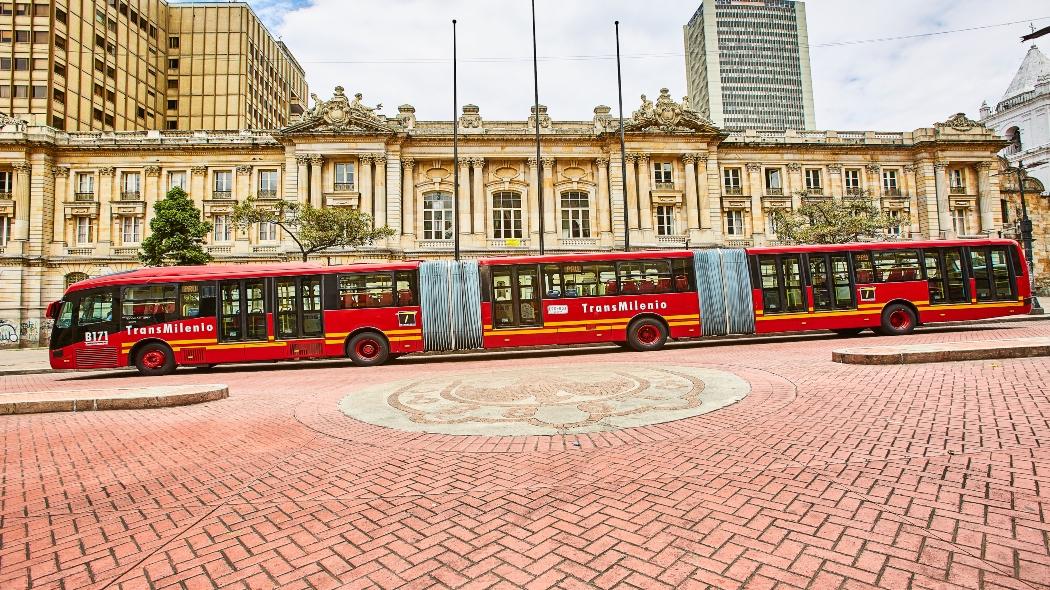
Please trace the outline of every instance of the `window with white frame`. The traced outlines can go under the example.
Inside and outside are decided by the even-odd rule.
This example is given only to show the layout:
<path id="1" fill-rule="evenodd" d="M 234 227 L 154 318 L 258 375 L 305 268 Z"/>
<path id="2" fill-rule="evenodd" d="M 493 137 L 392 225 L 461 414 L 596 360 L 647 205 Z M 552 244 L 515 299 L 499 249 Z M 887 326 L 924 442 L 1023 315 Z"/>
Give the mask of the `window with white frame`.
<path id="1" fill-rule="evenodd" d="M 589 193 L 581 191 L 566 191 L 561 194 L 561 222 L 563 238 L 591 238 L 590 217 L 590 206 Z"/>
<path id="2" fill-rule="evenodd" d="M 964 208 L 956 208 L 952 210 L 952 219 L 954 232 L 958 235 L 968 235 L 968 210 Z"/>
<path id="3" fill-rule="evenodd" d="M 783 187 L 782 185 L 781 170 L 778 168 L 768 168 L 764 171 L 767 194 L 782 194 Z"/>
<path id="4" fill-rule="evenodd" d="M 741 194 L 742 190 L 741 185 L 741 168 L 725 168 L 723 171 L 723 183 L 725 193 L 729 195 L 737 194 Z"/>
<path id="5" fill-rule="evenodd" d="M 354 191 L 354 163 L 335 163 L 335 171 L 334 190 L 339 191 Z"/>
<path id="6" fill-rule="evenodd" d="M 277 196 L 278 174 L 278 170 L 260 170 L 258 174 L 258 196 L 272 198 Z"/>
<path id="7" fill-rule="evenodd" d="M 517 192 L 501 191 L 492 194 L 493 237 L 497 239 L 508 239 L 521 238 L 523 233 L 522 226 L 522 201 L 521 194 Z"/>
<path id="8" fill-rule="evenodd" d="M 678 235 L 676 226 L 675 213 L 675 206 L 670 206 L 662 205 L 656 207 L 656 225 L 657 235 L 664 236 L 674 236 Z"/>
<path id="9" fill-rule="evenodd" d="M 822 190 L 822 184 L 821 169 L 805 169 L 805 185 L 807 190 Z"/>
<path id="10" fill-rule="evenodd" d="M 844 172 L 844 184 L 847 195 L 857 195 L 861 193 L 861 180 L 860 169 L 846 169 Z"/>
<path id="11" fill-rule="evenodd" d="M 673 176 L 672 172 L 673 168 L 671 162 L 654 162 L 653 165 L 655 188 L 673 188 Z"/>
<path id="12" fill-rule="evenodd" d="M 901 229 L 900 220 L 901 214 L 900 210 L 894 209 L 887 210 L 888 217 L 894 222 L 887 228 L 887 234 L 891 236 L 901 236 Z"/>
<path id="13" fill-rule="evenodd" d="M 12 217 L 0 217 L 0 246 L 6 246 L 10 239 L 11 235 L 12 221 Z"/>
<path id="14" fill-rule="evenodd" d="M 213 226 L 213 242 L 219 243 L 232 241 L 233 237 L 233 231 L 229 215 L 222 214 L 213 216 L 212 220 Z"/>
<path id="15" fill-rule="evenodd" d="M 93 242 L 93 227 L 92 218 L 88 216 L 78 216 L 74 218 L 75 226 L 75 243 L 79 245 L 90 244 Z"/>
<path id="16" fill-rule="evenodd" d="M 12 176 L 11 172 L 7 171 L 0 171 L 0 193 L 9 194 L 12 192 Z"/>
<path id="17" fill-rule="evenodd" d="M 125 244 L 137 244 L 141 242 L 142 224 L 141 218 L 134 216 L 124 216 L 121 220 L 121 230 L 122 242 Z"/>
<path id="18" fill-rule="evenodd" d="M 771 236 L 776 236 L 779 228 L 778 217 L 775 210 L 769 210 L 766 215 L 767 225 L 767 234 Z"/>
<path id="19" fill-rule="evenodd" d="M 727 235 L 738 236 L 744 235 L 745 231 L 743 211 L 741 210 L 730 210 L 726 212 L 727 230 Z"/>
<path id="20" fill-rule="evenodd" d="M 423 209 L 423 240 L 451 240 L 453 236 L 453 202 L 451 194 L 443 192 L 432 192 L 424 194 Z"/>
<path id="21" fill-rule="evenodd" d="M 140 194 L 140 174 L 137 172 L 126 172 L 122 174 L 121 183 L 122 199 L 138 199 Z"/>
<path id="22" fill-rule="evenodd" d="M 270 222 L 260 222 L 258 225 L 258 240 L 261 242 L 270 242 L 277 241 L 277 224 Z"/>
<path id="23" fill-rule="evenodd" d="M 187 171 L 168 171 L 168 190 L 177 187 L 184 191 L 188 191 L 187 184 Z"/>
<path id="24" fill-rule="evenodd" d="M 882 182 L 884 194 L 892 196 L 898 195 L 900 194 L 899 190 L 897 170 L 893 169 L 882 170 Z"/>
<path id="25" fill-rule="evenodd" d="M 214 192 L 218 195 L 222 195 L 228 198 L 232 191 L 232 171 L 216 171 L 214 174 Z"/>
<path id="26" fill-rule="evenodd" d="M 77 173 L 75 179 L 76 192 L 82 194 L 87 194 L 94 195 L 94 173 Z"/>
<path id="27" fill-rule="evenodd" d="M 963 170 L 961 169 L 949 169 L 949 182 L 950 188 L 953 192 L 960 193 L 965 190 L 965 184 Z"/>

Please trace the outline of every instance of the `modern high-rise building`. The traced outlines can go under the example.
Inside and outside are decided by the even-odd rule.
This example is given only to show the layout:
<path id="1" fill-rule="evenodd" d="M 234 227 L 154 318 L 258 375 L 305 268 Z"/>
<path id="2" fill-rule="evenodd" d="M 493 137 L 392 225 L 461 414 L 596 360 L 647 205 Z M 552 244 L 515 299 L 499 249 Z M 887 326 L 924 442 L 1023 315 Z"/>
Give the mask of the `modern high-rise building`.
<path id="1" fill-rule="evenodd" d="M 816 128 L 805 9 L 804 3 L 790 0 L 704 0 L 684 29 L 688 92 L 694 108 L 717 125 L 729 129 L 799 130 Z"/>
<path id="2" fill-rule="evenodd" d="M 285 45 L 272 36 L 246 2 L 196 2 L 170 5 L 162 0 L 39 0 L 31 2 L 0 2 L 0 112 L 16 118 L 69 131 L 176 129 L 215 129 L 278 128 L 288 124 L 292 115 L 300 112 L 308 94 L 304 72 Z"/>

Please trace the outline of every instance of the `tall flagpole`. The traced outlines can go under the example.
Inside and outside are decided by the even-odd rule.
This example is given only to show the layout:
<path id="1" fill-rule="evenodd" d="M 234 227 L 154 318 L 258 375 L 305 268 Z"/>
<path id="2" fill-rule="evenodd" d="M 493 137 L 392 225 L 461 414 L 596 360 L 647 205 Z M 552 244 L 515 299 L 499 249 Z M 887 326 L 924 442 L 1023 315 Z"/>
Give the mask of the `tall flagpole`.
<path id="1" fill-rule="evenodd" d="M 458 151 L 458 109 L 457 76 L 456 29 L 456 19 L 452 19 L 453 31 L 453 113 L 452 117 L 453 131 L 453 158 L 454 178 L 453 197 L 454 259 L 458 261 L 460 257 L 460 242 L 459 211 L 460 206 L 459 199 L 459 174 Z"/>
<path id="2" fill-rule="evenodd" d="M 621 160 L 621 181 L 623 205 L 624 235 L 624 251 L 630 251 L 630 240 L 629 207 L 627 195 L 627 184 L 625 138 L 623 111 L 622 80 L 621 69 L 619 35 L 619 20 L 615 21 L 617 73 L 619 101 L 619 116 L 620 138 Z"/>
<path id="3" fill-rule="evenodd" d="M 536 35 L 535 0 L 531 1 L 532 12 L 532 30 L 534 77 L 534 109 L 536 152 L 536 162 L 538 170 L 538 193 L 537 197 L 539 224 L 538 238 L 539 254 L 543 255 L 545 251 L 544 244 L 545 221 L 544 202 L 544 175 L 541 157 L 540 128 L 540 116 L 538 92 L 538 65 Z"/>

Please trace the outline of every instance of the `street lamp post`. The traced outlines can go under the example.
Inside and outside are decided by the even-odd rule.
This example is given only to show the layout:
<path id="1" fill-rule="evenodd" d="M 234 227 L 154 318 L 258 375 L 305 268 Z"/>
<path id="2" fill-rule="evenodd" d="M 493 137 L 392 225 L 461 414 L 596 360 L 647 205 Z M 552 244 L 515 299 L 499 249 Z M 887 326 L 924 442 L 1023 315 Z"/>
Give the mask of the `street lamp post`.
<path id="1" fill-rule="evenodd" d="M 1033 223 L 1029 217 L 1024 189 L 1026 175 L 1024 162 L 1019 160 L 1016 170 L 1021 207 L 1020 234 L 1028 266 L 1028 271 L 1032 296 L 1032 315 L 1040 315 L 1044 313 L 1035 294 L 1035 284 L 1034 275 L 1035 267 L 1033 253 Z M 1045 162 L 1036 162 L 1036 166 L 1040 165 Z"/>

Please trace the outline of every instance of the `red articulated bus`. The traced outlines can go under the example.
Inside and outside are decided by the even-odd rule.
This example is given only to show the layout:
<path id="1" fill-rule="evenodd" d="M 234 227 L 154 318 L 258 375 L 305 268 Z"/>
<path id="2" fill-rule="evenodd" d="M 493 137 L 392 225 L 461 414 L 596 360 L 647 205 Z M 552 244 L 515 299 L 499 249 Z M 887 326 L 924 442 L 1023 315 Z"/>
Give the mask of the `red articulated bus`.
<path id="1" fill-rule="evenodd" d="M 46 313 L 55 321 L 50 344 L 51 367 L 58 369 L 137 367 L 142 374 L 162 376 L 181 366 L 209 366 L 222 363 L 340 358 L 365 366 L 381 364 L 389 358 L 416 352 L 489 349 L 540 345 L 614 342 L 637 351 L 658 350 L 669 340 L 721 335 L 829 330 L 848 336 L 869 328 L 888 335 L 908 334 L 919 324 L 1026 314 L 1032 307 L 1027 265 L 1016 241 L 990 239 L 727 249 L 508 257 L 463 261 L 424 261 L 336 266 L 288 264 L 148 268 L 76 282 Z"/>

